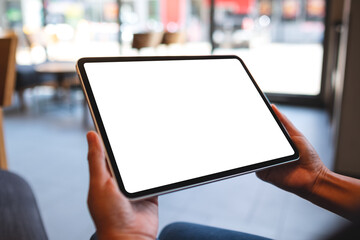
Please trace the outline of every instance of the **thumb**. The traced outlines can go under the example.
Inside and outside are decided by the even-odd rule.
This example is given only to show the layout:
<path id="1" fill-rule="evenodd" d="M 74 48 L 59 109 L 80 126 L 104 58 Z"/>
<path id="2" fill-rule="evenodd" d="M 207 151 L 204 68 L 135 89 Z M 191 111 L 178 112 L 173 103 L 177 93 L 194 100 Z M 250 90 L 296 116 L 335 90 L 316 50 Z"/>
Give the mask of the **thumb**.
<path id="1" fill-rule="evenodd" d="M 288 132 L 290 136 L 291 137 L 298 136 L 302 136 L 302 134 L 293 124 L 284 114 L 282 114 L 276 106 L 277 105 L 272 104 L 271 106 L 277 116 Z"/>
<path id="2" fill-rule="evenodd" d="M 106 181 L 111 176 L 107 169 L 105 158 L 105 154 L 103 146 L 99 137 L 97 133 L 91 131 L 87 133 L 88 151 L 88 158 L 90 177 L 90 182 L 100 184 Z"/>

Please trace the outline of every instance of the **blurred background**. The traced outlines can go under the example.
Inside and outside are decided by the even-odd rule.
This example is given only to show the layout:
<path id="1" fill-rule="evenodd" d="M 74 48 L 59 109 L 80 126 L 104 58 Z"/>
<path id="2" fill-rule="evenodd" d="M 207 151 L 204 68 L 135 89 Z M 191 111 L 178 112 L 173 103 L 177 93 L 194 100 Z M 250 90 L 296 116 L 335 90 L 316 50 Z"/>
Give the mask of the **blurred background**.
<path id="1" fill-rule="evenodd" d="M 1 52 L 4 64 L 1 68 L 15 71 L 13 75 L 0 72 L 0 81 L 13 78 L 11 88 L 0 85 L 0 90 L 6 89 L 9 101 L 2 105 L 1 137 L 3 141 L 0 167 L 16 172 L 28 180 L 36 195 L 49 239 L 88 239 L 95 230 L 86 206 L 88 179 L 85 135 L 93 126 L 75 71 L 75 62 L 82 57 L 107 56 L 184 55 L 233 54 L 242 58 L 260 87 L 271 101 L 277 104 L 314 145 L 326 165 L 331 169 L 350 176 L 360 176 L 359 147 L 360 100 L 357 93 L 360 88 L 358 78 L 360 74 L 356 64 L 359 60 L 359 17 L 355 13 L 360 10 L 359 1 L 349 0 L 73 0 L 0 0 L 0 38 L 6 38 L 10 35 L 17 37 L 13 55 Z M 289 193 L 284 192 L 258 180 L 253 173 L 229 180 L 166 195 L 160 197 L 160 228 L 173 221 L 189 221 L 257 234 L 276 239 L 318 239 L 328 235 L 347 221 Z"/>
<path id="2" fill-rule="evenodd" d="M 129 55 L 143 54 L 148 55 L 201 54 L 238 54 L 244 59 L 262 86 L 263 90 L 276 93 L 314 95 L 320 94 L 323 47 L 323 42 L 325 27 L 324 23 L 326 8 L 325 0 L 257 0 L 171 0 L 87 0 L 83 1 L 69 0 L 60 1 L 52 0 L 29 0 L 25 1 L 3 0 L 2 9 L 2 28 L 10 27 L 20 34 L 20 44 L 18 52 L 18 60 L 20 64 L 40 63 L 46 61 L 74 61 L 82 56 Z M 273 71 L 276 66 L 277 78 L 264 80 L 269 72 Z M 290 82 L 286 77 L 295 72 Z M 269 65 L 273 61 L 277 62 L 277 66 Z M 299 70 L 300 66 L 307 71 Z M 298 57 L 292 58 L 295 53 Z"/>

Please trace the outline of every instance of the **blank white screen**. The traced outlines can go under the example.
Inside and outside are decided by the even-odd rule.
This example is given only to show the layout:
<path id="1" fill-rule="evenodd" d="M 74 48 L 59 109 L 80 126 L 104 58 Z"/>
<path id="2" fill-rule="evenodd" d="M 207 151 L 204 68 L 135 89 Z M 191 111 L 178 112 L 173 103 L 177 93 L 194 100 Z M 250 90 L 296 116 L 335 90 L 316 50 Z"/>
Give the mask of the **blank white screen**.
<path id="1" fill-rule="evenodd" d="M 235 59 L 212 59 L 210 60 L 188 60 L 88 63 L 84 65 L 116 162 L 126 190 L 131 193 L 236 168 L 295 154 L 293 150 L 239 61 Z"/>

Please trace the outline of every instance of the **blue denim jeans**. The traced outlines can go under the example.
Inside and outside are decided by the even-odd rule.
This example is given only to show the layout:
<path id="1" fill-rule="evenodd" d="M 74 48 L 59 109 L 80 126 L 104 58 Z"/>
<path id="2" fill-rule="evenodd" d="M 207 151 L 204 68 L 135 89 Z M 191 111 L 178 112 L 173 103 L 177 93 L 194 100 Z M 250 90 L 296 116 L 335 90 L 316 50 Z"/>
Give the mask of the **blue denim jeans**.
<path id="1" fill-rule="evenodd" d="M 266 238 L 259 236 L 240 232 L 218 228 L 196 224 L 190 223 L 181 222 L 177 222 L 168 225 L 162 230 L 159 236 L 158 240 L 269 240 Z"/>

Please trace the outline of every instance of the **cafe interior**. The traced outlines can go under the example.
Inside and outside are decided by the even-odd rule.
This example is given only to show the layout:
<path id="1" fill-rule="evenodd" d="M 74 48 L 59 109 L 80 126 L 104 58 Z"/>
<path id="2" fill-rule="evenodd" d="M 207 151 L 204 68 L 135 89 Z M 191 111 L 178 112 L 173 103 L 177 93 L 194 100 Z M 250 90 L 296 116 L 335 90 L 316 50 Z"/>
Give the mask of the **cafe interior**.
<path id="1" fill-rule="evenodd" d="M 237 55 L 244 61 L 255 80 L 270 102 L 275 104 L 304 135 L 315 148 L 326 167 L 335 172 L 356 178 L 360 178 L 360 105 L 360 70 L 358 64 L 360 60 L 360 14 L 360 2 L 353 0 L 82 0 L 0 0 L 0 169 L 19 175 L 30 185 L 37 203 L 44 230 L 48 239 L 90 239 L 96 230 L 87 206 L 87 196 L 89 185 L 86 133 L 95 129 L 75 68 L 76 60 L 84 57 L 134 56 L 230 55 Z M 323 239 L 350 222 L 344 218 L 261 180 L 252 173 L 221 181 L 159 196 L 159 230 L 171 222 L 190 222 L 258 235 L 274 239 Z M 6 198 L 0 189 L 0 214 L 6 203 Z M 0 216 L 0 225 L 7 226 L 7 216 Z M 6 178 L 0 178 L 0 186 L 7 182 Z"/>

